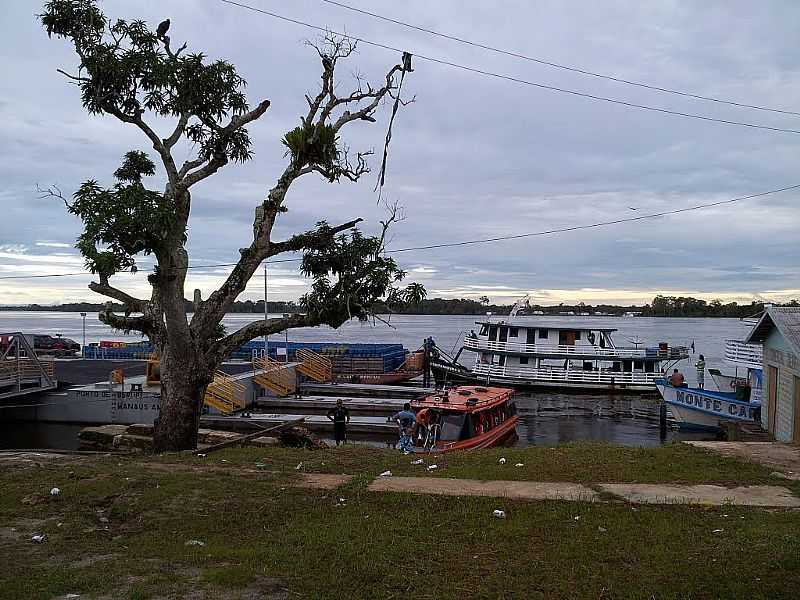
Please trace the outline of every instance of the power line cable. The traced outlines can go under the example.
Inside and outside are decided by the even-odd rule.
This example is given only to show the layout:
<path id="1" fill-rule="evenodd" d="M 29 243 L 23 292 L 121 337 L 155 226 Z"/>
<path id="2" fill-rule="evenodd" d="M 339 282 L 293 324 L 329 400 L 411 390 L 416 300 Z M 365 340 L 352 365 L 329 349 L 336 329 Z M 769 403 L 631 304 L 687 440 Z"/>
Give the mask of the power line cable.
<path id="1" fill-rule="evenodd" d="M 414 53 L 415 58 L 447 66 L 461 70 L 494 78 L 513 82 L 541 89 L 643 110 L 687 118 L 723 124 L 784 133 L 800 134 L 800 130 L 765 125 L 719 118 L 650 106 L 554 86 L 489 71 L 439 58 Z M 358 42 L 399 53 L 404 51 L 389 45 L 315 25 L 232 0 L 219 0 L 220 2 L 256 12 L 287 22 L 292 23 L 316 30 L 332 34 Z"/>
<path id="2" fill-rule="evenodd" d="M 465 246 L 556 234 L 581 230 L 585 230 L 632 222 L 695 211 L 708 208 L 730 204 L 792 190 L 800 189 L 800 183 L 780 188 L 724 200 L 694 205 L 689 207 L 674 209 L 624 218 L 540 231 L 478 239 L 393 249 L 386 250 L 388 254 L 424 250 Z M 90 272 L 61 274 L 20 276 L 4 276 L 0 279 L 21 279 L 86 275 Z M 235 266 L 239 263 L 223 263 L 210 265 L 190 265 L 186 269 L 203 269 Z M 289 258 L 270 261 L 266 264 L 294 262 L 300 262 L 303 258 Z"/>
<path id="3" fill-rule="evenodd" d="M 433 30 L 366 10 L 351 6 L 335 0 L 319 0 L 322 2 L 388 22 L 435 36 L 485 50 L 555 68 L 628 85 L 705 101 L 764 111 L 796 116 L 800 116 L 800 112 L 738 102 L 710 96 L 639 82 L 563 64 L 557 63 L 489 45 Z"/>

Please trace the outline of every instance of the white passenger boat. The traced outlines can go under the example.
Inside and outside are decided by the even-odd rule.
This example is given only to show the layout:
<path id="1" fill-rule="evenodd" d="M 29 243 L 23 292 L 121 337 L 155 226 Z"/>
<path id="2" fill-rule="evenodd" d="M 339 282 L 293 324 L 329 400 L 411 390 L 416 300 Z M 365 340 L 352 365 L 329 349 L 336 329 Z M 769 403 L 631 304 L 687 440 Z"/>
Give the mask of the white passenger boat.
<path id="1" fill-rule="evenodd" d="M 451 358 L 436 347 L 431 354 L 430 366 L 438 385 L 468 381 L 522 387 L 560 388 L 589 390 L 610 390 L 643 392 L 656 391 L 656 379 L 662 377 L 665 370 L 680 360 L 688 357 L 688 348 L 661 343 L 654 347 L 616 347 L 611 335 L 616 329 L 602 326 L 590 320 L 579 321 L 571 319 L 555 322 L 530 317 L 518 319 L 513 312 L 509 320 L 485 320 L 476 322 L 480 331 L 469 333 L 456 357 Z M 463 350 L 476 353 L 474 364 L 469 368 L 459 364 L 458 359 Z"/>

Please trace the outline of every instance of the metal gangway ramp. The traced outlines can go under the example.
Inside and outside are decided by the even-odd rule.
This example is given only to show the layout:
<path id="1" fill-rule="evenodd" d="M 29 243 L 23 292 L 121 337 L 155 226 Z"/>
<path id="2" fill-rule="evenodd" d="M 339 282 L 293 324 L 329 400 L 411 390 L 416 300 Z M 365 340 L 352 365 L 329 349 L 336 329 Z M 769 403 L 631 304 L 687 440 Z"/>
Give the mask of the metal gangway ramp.
<path id="1" fill-rule="evenodd" d="M 55 377 L 55 364 L 53 360 L 40 360 L 31 345 L 21 332 L 13 333 L 0 333 L 0 399 L 4 399 L 44 391 L 53 390 L 58 386 Z"/>

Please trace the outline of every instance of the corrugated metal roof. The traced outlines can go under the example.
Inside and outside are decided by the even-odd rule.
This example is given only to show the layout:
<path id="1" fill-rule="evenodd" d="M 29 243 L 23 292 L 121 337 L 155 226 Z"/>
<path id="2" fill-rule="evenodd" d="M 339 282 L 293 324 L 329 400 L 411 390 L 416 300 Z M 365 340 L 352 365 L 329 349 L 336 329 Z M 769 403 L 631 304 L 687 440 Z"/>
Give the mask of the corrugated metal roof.
<path id="1" fill-rule="evenodd" d="M 777 328 L 781 334 L 795 353 L 800 356 L 800 307 L 769 307 L 765 311 L 761 318 L 745 340 L 748 343 L 763 343 L 770 333 L 773 328 Z"/>

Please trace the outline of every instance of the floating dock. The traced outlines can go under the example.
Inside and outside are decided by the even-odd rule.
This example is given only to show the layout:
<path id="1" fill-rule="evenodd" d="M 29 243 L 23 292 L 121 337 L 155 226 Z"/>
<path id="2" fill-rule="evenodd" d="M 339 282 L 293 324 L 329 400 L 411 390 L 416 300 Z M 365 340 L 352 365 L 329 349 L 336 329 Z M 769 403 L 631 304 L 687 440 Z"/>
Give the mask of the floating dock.
<path id="1" fill-rule="evenodd" d="M 404 404 L 410 400 L 403 398 L 374 398 L 347 396 L 304 396 L 296 397 L 259 398 L 254 404 L 254 409 L 272 412 L 285 411 L 289 412 L 298 411 L 322 414 L 335 407 L 338 400 L 342 400 L 346 408 L 353 414 L 361 413 L 390 415 L 402 409 Z"/>
<path id="2" fill-rule="evenodd" d="M 348 397 L 383 397 L 404 398 L 409 400 L 435 393 L 436 388 L 400 385 L 382 385 L 347 383 L 325 383 L 305 382 L 300 384 L 299 390 L 304 394 L 311 394 Z"/>
<path id="3" fill-rule="evenodd" d="M 267 427 L 299 419 L 304 419 L 303 425 L 315 433 L 331 434 L 333 430 L 333 423 L 325 416 L 319 415 L 256 413 L 246 413 L 250 416 L 237 416 L 207 415 L 201 417 L 201 425 L 206 428 L 237 431 L 255 431 L 259 426 Z M 348 434 L 382 434 L 393 435 L 397 434 L 398 428 L 397 424 L 384 417 L 374 416 L 356 416 L 351 418 L 347 426 Z"/>

